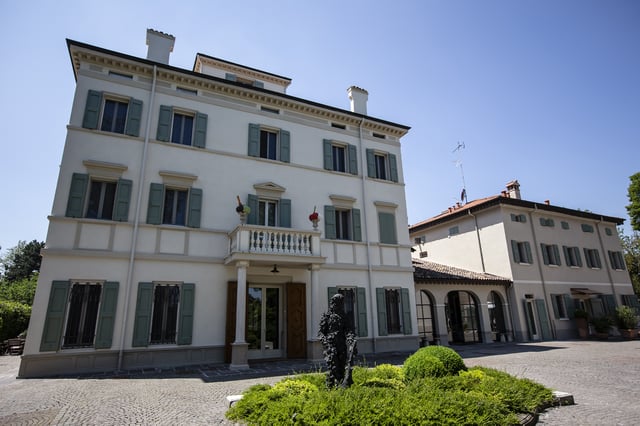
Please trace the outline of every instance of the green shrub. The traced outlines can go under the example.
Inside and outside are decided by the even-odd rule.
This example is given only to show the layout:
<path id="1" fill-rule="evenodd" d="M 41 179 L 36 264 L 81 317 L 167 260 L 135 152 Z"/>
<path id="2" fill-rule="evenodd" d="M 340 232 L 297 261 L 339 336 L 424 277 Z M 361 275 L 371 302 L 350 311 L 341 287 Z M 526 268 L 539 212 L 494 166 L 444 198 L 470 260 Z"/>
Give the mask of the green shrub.
<path id="1" fill-rule="evenodd" d="M 403 368 L 404 375 L 406 380 L 409 381 L 427 377 L 441 377 L 447 374 L 447 371 L 442 361 L 434 356 L 418 351 L 409 357 L 405 362 Z"/>
<path id="2" fill-rule="evenodd" d="M 458 374 L 459 371 L 467 369 L 462 358 L 456 351 L 448 347 L 442 346 L 427 346 L 417 351 L 416 353 L 422 352 L 437 358 L 443 363 L 448 374 L 453 375 Z"/>
<path id="3" fill-rule="evenodd" d="M 392 379 L 403 380 L 404 378 L 403 370 L 401 367 L 389 364 L 380 364 L 371 369 L 373 376 L 382 379 Z"/>
<path id="4" fill-rule="evenodd" d="M 0 340 L 4 341 L 4 340 L 16 337 L 27 329 L 31 313 L 31 306 L 17 302 L 5 300 L 0 300 Z"/>
<path id="5" fill-rule="evenodd" d="M 403 388 L 406 386 L 402 380 L 391 378 L 387 378 L 373 377 L 368 379 L 363 382 L 361 386 L 370 387 L 377 387 L 394 389 L 398 390 Z"/>

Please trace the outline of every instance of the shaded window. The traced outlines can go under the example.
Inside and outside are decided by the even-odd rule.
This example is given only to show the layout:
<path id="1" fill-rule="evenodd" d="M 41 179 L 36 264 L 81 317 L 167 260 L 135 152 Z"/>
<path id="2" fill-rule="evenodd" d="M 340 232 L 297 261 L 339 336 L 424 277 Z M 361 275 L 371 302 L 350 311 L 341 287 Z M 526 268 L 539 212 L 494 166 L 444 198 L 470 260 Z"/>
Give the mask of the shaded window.
<path id="1" fill-rule="evenodd" d="M 86 217 L 91 218 L 111 220 L 113 216 L 113 210 L 116 192 L 117 182 L 111 182 L 91 181 Z"/>
<path id="2" fill-rule="evenodd" d="M 128 107 L 128 102 L 123 102 L 109 99 L 105 99 L 104 103 L 102 119 L 100 130 L 123 134 L 125 129 Z"/>
<path id="3" fill-rule="evenodd" d="M 177 323 L 180 294 L 180 289 L 179 285 L 157 285 L 154 290 L 153 309 L 150 342 L 152 344 L 176 344 L 176 339 Z"/>
<path id="4" fill-rule="evenodd" d="M 387 318 L 387 330 L 388 334 L 398 334 L 402 332 L 401 321 L 401 304 L 400 291 L 397 289 L 385 289 L 385 298 Z"/>
<path id="5" fill-rule="evenodd" d="M 163 214 L 163 224 L 182 225 L 183 227 L 186 223 L 188 195 L 189 191 L 180 189 L 167 189 L 165 191 Z"/>
<path id="6" fill-rule="evenodd" d="M 64 337 L 63 348 L 86 347 L 93 347 L 95 335 L 102 287 L 100 285 L 90 284 L 74 284 L 71 289 L 67 319 L 67 324 Z"/>
<path id="7" fill-rule="evenodd" d="M 187 115 L 179 113 L 174 113 L 173 118 L 171 142 L 188 146 L 192 145 L 193 132 L 194 118 L 192 115 Z"/>

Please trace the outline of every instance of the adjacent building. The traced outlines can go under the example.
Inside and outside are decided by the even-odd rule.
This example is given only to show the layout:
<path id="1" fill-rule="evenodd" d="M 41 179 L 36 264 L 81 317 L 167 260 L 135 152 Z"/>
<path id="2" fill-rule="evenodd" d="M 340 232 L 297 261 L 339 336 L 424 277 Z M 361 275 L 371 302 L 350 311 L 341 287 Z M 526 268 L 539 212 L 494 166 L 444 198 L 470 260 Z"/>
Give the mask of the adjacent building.
<path id="1" fill-rule="evenodd" d="M 168 65 L 175 37 L 158 31 L 147 30 L 148 57 L 140 58 L 75 41 L 67 40 L 76 88 L 25 349 L 19 373 L 20 377 L 147 367 L 226 362 L 233 368 L 245 368 L 251 359 L 274 358 L 322 359 L 317 326 L 332 294 L 344 293 L 347 313 L 359 337 L 360 353 L 416 349 L 418 344 L 413 278 L 400 142 L 410 127 L 367 116 L 367 91 L 354 86 L 349 89 L 350 111 L 287 95 L 290 78 L 198 53 L 192 71 Z"/>
<path id="2" fill-rule="evenodd" d="M 547 201 L 541 203 L 522 200 L 518 181 L 511 181 L 501 194 L 456 205 L 438 215 L 410 227 L 410 235 L 414 243 L 413 258 L 464 270 L 467 274 L 492 274 L 507 281 L 503 286 L 496 285 L 495 276 L 490 291 L 477 280 L 476 287 L 468 287 L 461 279 L 445 281 L 446 286 L 420 286 L 420 274 L 416 275 L 416 291 L 424 293 L 431 305 L 443 307 L 433 318 L 432 328 L 448 334 L 450 342 L 488 342 L 502 338 L 525 341 L 577 338 L 576 326 L 572 320 L 575 309 L 586 310 L 592 318 L 614 314 L 616 305 L 638 306 L 638 299 L 634 294 L 616 228 L 624 219 L 556 206 Z M 458 277 L 466 278 L 464 274 L 457 273 Z"/>

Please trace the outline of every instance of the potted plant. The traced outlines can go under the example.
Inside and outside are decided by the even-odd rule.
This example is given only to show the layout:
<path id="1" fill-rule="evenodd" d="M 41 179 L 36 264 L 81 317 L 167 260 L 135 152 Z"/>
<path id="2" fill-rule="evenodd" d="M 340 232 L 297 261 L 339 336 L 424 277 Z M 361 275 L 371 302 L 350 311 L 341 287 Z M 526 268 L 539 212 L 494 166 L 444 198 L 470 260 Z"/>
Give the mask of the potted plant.
<path id="1" fill-rule="evenodd" d="M 316 210 L 316 206 L 315 205 L 313 211 L 309 216 L 309 220 L 312 222 L 314 230 L 317 230 L 319 219 L 319 215 Z"/>
<path id="2" fill-rule="evenodd" d="M 240 218 L 242 224 L 246 223 L 246 219 L 249 214 L 251 210 L 249 206 L 242 203 L 239 196 L 237 196 L 237 205 L 235 211 L 239 214 Z"/>
<path id="3" fill-rule="evenodd" d="M 637 325 L 638 319 L 635 312 L 635 309 L 629 306 L 618 306 L 616 309 L 616 320 L 618 328 L 622 336 L 627 339 L 635 339 L 637 336 Z"/>
<path id="4" fill-rule="evenodd" d="M 607 339 L 609 335 L 609 329 L 612 324 L 611 319 L 607 316 L 602 316 L 593 319 L 592 322 L 596 333 L 596 337 L 600 339 Z"/>
<path id="5" fill-rule="evenodd" d="M 582 338 L 587 338 L 589 334 L 588 323 L 588 315 L 587 311 L 580 309 L 576 309 L 574 312 L 574 317 L 578 331 L 579 337 Z"/>

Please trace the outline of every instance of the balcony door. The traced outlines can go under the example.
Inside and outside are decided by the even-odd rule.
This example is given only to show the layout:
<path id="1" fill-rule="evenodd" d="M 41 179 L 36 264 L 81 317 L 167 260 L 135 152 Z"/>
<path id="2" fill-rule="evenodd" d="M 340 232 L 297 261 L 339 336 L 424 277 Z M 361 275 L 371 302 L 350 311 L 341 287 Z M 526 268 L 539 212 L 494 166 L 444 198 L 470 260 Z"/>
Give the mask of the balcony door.
<path id="1" fill-rule="evenodd" d="M 266 358 L 279 358 L 283 356 L 283 318 L 282 287 L 271 285 L 250 284 L 248 288 L 246 310 L 247 308 L 246 336 L 246 340 L 249 345 L 249 359 Z"/>

